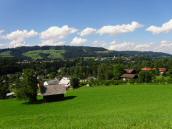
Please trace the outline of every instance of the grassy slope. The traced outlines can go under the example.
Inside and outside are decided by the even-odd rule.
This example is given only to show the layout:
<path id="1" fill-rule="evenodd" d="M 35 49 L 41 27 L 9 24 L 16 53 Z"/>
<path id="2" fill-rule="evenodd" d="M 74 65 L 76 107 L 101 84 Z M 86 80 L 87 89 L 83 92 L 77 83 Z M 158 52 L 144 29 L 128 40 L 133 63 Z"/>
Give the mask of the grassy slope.
<path id="1" fill-rule="evenodd" d="M 63 58 L 64 51 L 62 50 L 54 50 L 50 49 L 52 50 L 39 50 L 29 51 L 23 54 L 25 56 L 35 60 L 38 59 L 44 59 L 43 55 L 44 55 L 49 59 L 54 59 Z"/>
<path id="2" fill-rule="evenodd" d="M 164 129 L 168 129 L 172 128 L 172 85 L 167 86 L 119 86 L 105 87 L 87 88 L 83 88 L 73 91 L 69 91 L 67 95 L 70 96 L 76 96 L 74 99 L 66 100 L 62 102 L 57 102 L 44 104 L 30 105 L 23 104 L 19 101 L 14 100 L 10 100 L 0 101 L 0 128 L 15 129 Z"/>
<path id="3" fill-rule="evenodd" d="M 0 57 L 14 57 L 12 56 L 10 51 L 4 51 L 6 52 L 1 52 L 0 55 Z"/>

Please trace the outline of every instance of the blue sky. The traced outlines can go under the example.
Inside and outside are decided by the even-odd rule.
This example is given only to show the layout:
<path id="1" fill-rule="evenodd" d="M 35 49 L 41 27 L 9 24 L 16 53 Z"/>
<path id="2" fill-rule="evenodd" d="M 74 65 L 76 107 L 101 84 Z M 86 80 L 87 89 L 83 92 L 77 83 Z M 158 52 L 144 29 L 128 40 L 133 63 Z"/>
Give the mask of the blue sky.
<path id="1" fill-rule="evenodd" d="M 172 0 L 0 0 L 0 48 L 9 47 L 15 47 L 25 45 L 79 45 L 100 46 L 115 50 L 147 50 L 168 52 L 172 51 L 172 21 L 170 21 L 172 18 Z M 88 35 L 82 36 L 80 34 L 85 28 L 91 28 Z M 133 30 L 123 32 L 123 30 L 128 30 L 129 28 Z M 137 24 L 132 24 L 132 22 L 136 22 Z M 163 27 L 164 23 L 168 24 Z M 150 29 L 151 26 L 155 26 L 153 28 Z"/>

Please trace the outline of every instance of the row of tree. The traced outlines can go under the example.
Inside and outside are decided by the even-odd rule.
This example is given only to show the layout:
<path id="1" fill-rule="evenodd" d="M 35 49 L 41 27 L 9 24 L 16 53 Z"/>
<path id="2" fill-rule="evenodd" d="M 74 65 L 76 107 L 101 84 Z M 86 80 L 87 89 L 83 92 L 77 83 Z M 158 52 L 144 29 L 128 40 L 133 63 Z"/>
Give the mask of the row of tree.
<path id="1" fill-rule="evenodd" d="M 20 61 L 16 60 L 12 58 L 8 58 L 0 59 L 0 98 L 5 98 L 7 93 L 11 91 L 12 88 L 16 93 L 19 99 L 21 95 L 23 99 L 24 98 L 29 99 L 29 101 L 34 101 L 36 100 L 35 96 L 37 92 L 37 84 L 39 80 L 59 78 L 65 76 L 69 76 L 73 78 L 73 83 L 77 82 L 78 79 L 84 80 L 88 80 L 89 77 L 95 78 L 97 81 L 96 83 L 102 82 L 100 83 L 106 82 L 106 84 L 116 84 L 121 83 L 121 76 L 124 72 L 124 69 L 129 68 L 135 69 L 138 74 L 138 78 L 136 80 L 132 80 L 133 82 L 146 83 L 154 82 L 159 83 L 168 82 L 172 82 L 172 58 L 160 58 L 156 59 L 144 58 L 124 58 L 116 58 L 113 60 L 107 58 L 98 60 L 93 58 L 81 58 L 73 60 L 60 60 L 49 62 L 34 62 L 24 63 Z M 159 77 L 157 71 L 145 72 L 140 69 L 144 67 L 156 67 L 154 68 L 164 67 L 168 69 L 167 73 Z M 96 82 L 91 81 L 93 85 Z M 26 96 L 30 96 L 29 98 Z"/>

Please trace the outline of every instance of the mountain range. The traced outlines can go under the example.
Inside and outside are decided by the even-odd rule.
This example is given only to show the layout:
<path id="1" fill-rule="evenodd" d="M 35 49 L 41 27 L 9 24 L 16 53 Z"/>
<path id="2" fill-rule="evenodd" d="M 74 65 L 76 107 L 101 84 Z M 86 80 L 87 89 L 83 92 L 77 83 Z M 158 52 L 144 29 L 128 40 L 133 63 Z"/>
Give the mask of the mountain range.
<path id="1" fill-rule="evenodd" d="M 71 59 L 81 57 L 118 57 L 122 56 L 127 57 L 149 57 L 153 58 L 168 57 L 172 57 L 172 55 L 170 54 L 160 52 L 142 51 L 111 51 L 101 47 L 97 47 L 79 46 L 37 46 L 24 46 L 24 47 L 2 49 L 0 49 L 0 57 L 14 57 L 19 59 L 28 60 L 46 60 L 65 59 Z"/>

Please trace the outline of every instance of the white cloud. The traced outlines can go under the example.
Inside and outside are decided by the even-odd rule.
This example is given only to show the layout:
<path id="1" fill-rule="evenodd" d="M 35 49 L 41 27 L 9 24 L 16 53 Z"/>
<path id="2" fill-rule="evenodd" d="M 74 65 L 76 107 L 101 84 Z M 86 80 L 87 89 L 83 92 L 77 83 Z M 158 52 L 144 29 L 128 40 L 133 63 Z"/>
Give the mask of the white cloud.
<path id="1" fill-rule="evenodd" d="M 26 45 L 26 44 L 25 40 L 29 38 L 37 36 L 39 34 L 35 31 L 33 30 L 27 31 L 29 30 L 17 30 L 15 31 L 10 33 L 6 35 L 6 39 L 10 40 L 10 47 L 17 47 Z"/>
<path id="2" fill-rule="evenodd" d="M 86 28 L 82 31 L 81 30 L 80 36 L 85 36 L 90 35 L 96 33 L 96 29 L 88 27 Z"/>
<path id="3" fill-rule="evenodd" d="M 0 39 L 5 39 L 5 36 L 2 34 L 6 31 L 3 30 L 0 30 Z"/>
<path id="4" fill-rule="evenodd" d="M 6 42 L 5 39 L 6 41 L 6 36 L 4 34 L 5 30 L 0 30 L 0 49 L 8 47 L 7 46 Z"/>
<path id="5" fill-rule="evenodd" d="M 5 30 L 0 30 L 0 36 L 4 31 Z"/>
<path id="6" fill-rule="evenodd" d="M 167 22 L 163 24 L 162 25 L 162 26 L 157 27 L 159 26 L 156 26 L 152 25 L 145 30 L 148 31 L 154 34 L 167 33 L 171 31 L 172 31 L 172 19 Z"/>
<path id="7" fill-rule="evenodd" d="M 4 47 L 3 46 L 3 44 L 0 44 L 0 48 Z"/>
<path id="8" fill-rule="evenodd" d="M 107 48 L 110 50 L 116 50 L 123 51 L 127 50 L 140 51 L 150 51 L 152 48 L 151 49 L 152 43 L 145 43 L 141 44 L 130 42 L 119 42 L 113 41 L 109 44 L 111 45 Z"/>
<path id="9" fill-rule="evenodd" d="M 48 29 L 42 32 L 41 31 L 40 37 L 42 40 L 43 45 L 44 43 L 49 44 L 47 43 L 51 44 L 59 42 L 59 40 L 60 40 L 67 36 L 76 32 L 77 32 L 77 29 L 75 28 L 70 27 L 67 25 L 61 27 L 55 26 L 49 27 Z"/>
<path id="10" fill-rule="evenodd" d="M 54 42 L 50 40 L 48 42 L 48 40 L 44 42 L 42 42 L 38 45 L 41 46 L 56 46 L 65 45 L 65 41 L 60 41 Z"/>
<path id="11" fill-rule="evenodd" d="M 71 40 L 71 45 L 76 45 L 77 46 L 84 45 L 85 42 L 86 44 L 87 40 L 87 39 L 82 38 L 78 37 L 74 37 L 72 41 Z"/>
<path id="12" fill-rule="evenodd" d="M 3 49 L 8 47 L 9 46 L 5 43 L 0 43 L 0 49 Z"/>
<path id="13" fill-rule="evenodd" d="M 115 25 L 103 26 L 103 27 L 99 29 L 97 33 L 98 33 L 102 35 L 104 34 L 115 35 L 119 34 L 132 32 L 139 28 L 143 27 L 141 26 L 144 26 L 139 23 L 134 21 L 130 24 Z"/>
<path id="14" fill-rule="evenodd" d="M 109 42 L 103 42 L 95 41 L 91 44 L 95 44 L 92 46 L 98 47 L 102 47 L 106 48 L 110 50 L 123 51 L 151 51 L 158 52 L 171 53 L 172 55 L 172 41 L 161 41 L 158 43 L 143 43 L 127 42 L 119 42 L 115 41 Z"/>
<path id="15" fill-rule="evenodd" d="M 166 52 L 167 53 L 171 53 L 172 55 L 172 41 L 167 41 L 163 40 L 165 41 L 161 41 L 158 46 L 158 47 L 155 48 L 155 51 Z"/>
<path id="16" fill-rule="evenodd" d="M 96 47 L 101 47 L 106 48 L 108 44 L 107 42 L 103 41 L 93 41 L 92 43 L 91 41 L 91 46 Z"/>

